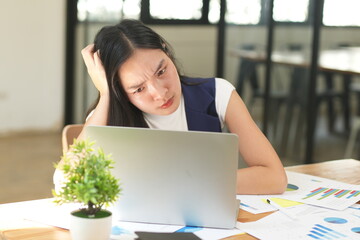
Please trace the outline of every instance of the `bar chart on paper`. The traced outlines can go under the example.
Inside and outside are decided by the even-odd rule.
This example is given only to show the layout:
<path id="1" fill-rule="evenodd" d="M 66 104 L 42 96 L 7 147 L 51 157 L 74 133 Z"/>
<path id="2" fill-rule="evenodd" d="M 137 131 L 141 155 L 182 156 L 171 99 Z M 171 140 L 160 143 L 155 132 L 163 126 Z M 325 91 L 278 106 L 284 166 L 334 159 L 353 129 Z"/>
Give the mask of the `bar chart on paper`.
<path id="1" fill-rule="evenodd" d="M 301 240 L 334 240 L 347 239 L 351 240 L 360 239 L 360 220 L 355 216 L 339 211 L 328 210 L 323 212 L 309 215 L 295 221 L 284 218 L 283 214 L 276 212 L 255 222 L 239 223 L 238 227 L 249 234 L 259 239 L 276 240 L 282 239 Z"/>
<path id="2" fill-rule="evenodd" d="M 309 231 L 308 230 L 307 236 L 311 239 L 329 240 L 336 239 L 360 239 L 360 222 L 355 218 L 351 217 L 351 219 L 347 216 L 343 215 L 341 216 L 332 216 L 324 217 L 319 223 L 315 223 Z"/>
<path id="3" fill-rule="evenodd" d="M 326 240 L 333 239 L 351 239 L 346 235 L 344 234 L 331 228 L 324 226 L 320 224 L 315 224 L 315 226 L 311 229 L 307 235 L 308 236 L 312 239 L 322 239 Z"/>
<path id="4" fill-rule="evenodd" d="M 357 185 L 348 184 L 328 179 L 322 178 L 317 177 L 309 175 L 291 172 L 287 172 L 289 184 L 285 192 L 281 197 L 290 200 L 313 205 L 337 210 L 344 210 L 354 204 L 360 200 L 360 187 Z"/>
<path id="5" fill-rule="evenodd" d="M 302 199 L 306 199 L 314 197 L 319 197 L 316 199 L 320 200 L 324 199 L 328 197 L 334 197 L 340 199 L 340 198 L 347 199 L 358 196 L 360 195 L 360 191 L 354 190 L 335 189 L 329 188 L 320 187 L 318 188 L 313 190 L 305 197 Z"/>
<path id="6" fill-rule="evenodd" d="M 307 192 L 301 199 L 302 202 L 315 205 L 334 209 L 338 210 L 342 210 L 357 202 L 360 196 L 360 190 L 350 189 L 343 189 L 323 187 L 317 187 Z"/>

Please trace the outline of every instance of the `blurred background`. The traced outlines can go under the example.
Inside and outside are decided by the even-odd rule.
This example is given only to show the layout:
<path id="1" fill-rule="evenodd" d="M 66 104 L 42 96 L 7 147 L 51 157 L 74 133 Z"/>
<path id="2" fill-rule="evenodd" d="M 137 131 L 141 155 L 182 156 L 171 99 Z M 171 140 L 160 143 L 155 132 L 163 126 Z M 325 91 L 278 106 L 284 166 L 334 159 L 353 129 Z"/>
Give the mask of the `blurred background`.
<path id="1" fill-rule="evenodd" d="M 0 79 L 0 203 L 51 197 L 53 164 L 59 160 L 62 153 L 61 144 L 61 131 L 64 125 L 83 122 L 87 109 L 96 98 L 97 94 L 88 76 L 80 54 L 81 49 L 93 41 L 95 35 L 102 26 L 114 24 L 125 18 L 140 19 L 164 37 L 173 47 L 184 73 L 189 76 L 210 77 L 216 76 L 224 78 L 233 84 L 247 105 L 253 117 L 278 152 L 285 166 L 325 161 L 350 157 L 359 159 L 359 150 L 356 143 L 356 128 L 359 124 L 360 106 L 360 16 L 357 11 L 360 7 L 358 0 L 156 0 L 3 0 L 0 12 L 1 39 Z M 348 147 L 350 136 L 354 136 L 355 147 Z M 243 166 L 240 159 L 239 166 Z"/>

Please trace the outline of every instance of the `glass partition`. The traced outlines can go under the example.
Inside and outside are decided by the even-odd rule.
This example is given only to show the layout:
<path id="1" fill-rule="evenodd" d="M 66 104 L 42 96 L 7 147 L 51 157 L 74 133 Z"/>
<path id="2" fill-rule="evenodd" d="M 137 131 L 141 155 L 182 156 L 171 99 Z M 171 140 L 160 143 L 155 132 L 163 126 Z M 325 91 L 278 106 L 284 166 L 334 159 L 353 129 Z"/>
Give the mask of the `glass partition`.
<path id="1" fill-rule="evenodd" d="M 253 13 L 252 18 L 260 19 L 252 23 L 241 24 L 235 21 L 229 21 L 229 15 L 226 19 L 227 23 L 226 46 L 228 53 L 225 63 L 225 77 L 234 83 L 238 92 L 246 104 L 252 116 L 260 128 L 264 131 L 271 143 L 279 154 L 285 165 L 291 165 L 303 162 L 306 155 L 308 112 L 308 96 L 310 73 L 312 57 L 313 25 L 311 25 L 313 4 L 308 0 L 291 1 L 291 6 L 288 1 L 274 0 L 252 1 L 238 0 L 236 7 L 232 7 L 232 12 L 245 13 Z M 259 7 L 256 13 L 248 10 L 255 9 Z M 272 13 L 272 18 L 269 17 L 268 13 Z"/>
<path id="2" fill-rule="evenodd" d="M 226 29 L 225 44 L 224 78 L 231 82 L 235 86 L 237 91 L 247 106 L 252 116 L 258 125 L 262 127 L 263 114 L 264 110 L 263 94 L 265 65 L 265 59 L 267 35 L 267 30 L 265 24 L 260 24 L 262 20 L 262 1 L 244 0 L 238 0 L 234 1 L 227 1 Z M 243 161 L 239 161 L 240 167 L 242 167 Z"/>
<path id="3" fill-rule="evenodd" d="M 360 33 L 357 22 L 358 18 L 352 9 L 356 8 L 357 4 L 352 1 L 341 2 L 332 0 L 316 1 L 299 0 L 291 2 L 299 6 L 290 9 L 287 4 L 281 1 L 274 0 L 273 16 L 274 22 L 273 41 L 271 59 L 270 93 L 269 97 L 268 136 L 275 148 L 286 165 L 317 162 L 345 158 L 359 158 L 359 148 L 356 143 L 356 136 L 358 132 L 354 129 L 360 122 L 359 118 L 360 86 L 359 82 L 360 44 Z M 295 19 L 275 14 L 295 11 L 299 11 L 298 15 L 293 12 L 290 16 L 303 16 Z M 342 18 L 343 15 L 352 16 Z"/>
<path id="4" fill-rule="evenodd" d="M 285 165 L 292 165 L 304 162 L 306 148 L 309 93 L 308 94 L 310 73 L 313 33 L 313 27 L 309 20 L 311 13 L 308 0 L 286 1 L 274 0 L 273 16 L 274 20 L 273 45 L 271 72 L 270 80 L 271 84 L 269 98 L 269 128 L 268 135 L 272 143 Z"/>
<path id="5" fill-rule="evenodd" d="M 360 150 L 357 136 L 358 134 L 357 126 L 359 126 L 360 106 L 360 27 L 360 20 L 358 12 L 360 2 L 355 0 L 333 1 L 335 0 L 324 0 L 323 19 L 323 26 L 321 30 L 320 47 L 320 57 L 319 62 L 321 71 L 320 76 L 332 85 L 334 100 L 323 107 L 324 127 L 318 130 L 316 138 L 317 148 L 314 149 L 314 158 L 327 160 L 345 158 L 351 158 L 360 159 Z"/>

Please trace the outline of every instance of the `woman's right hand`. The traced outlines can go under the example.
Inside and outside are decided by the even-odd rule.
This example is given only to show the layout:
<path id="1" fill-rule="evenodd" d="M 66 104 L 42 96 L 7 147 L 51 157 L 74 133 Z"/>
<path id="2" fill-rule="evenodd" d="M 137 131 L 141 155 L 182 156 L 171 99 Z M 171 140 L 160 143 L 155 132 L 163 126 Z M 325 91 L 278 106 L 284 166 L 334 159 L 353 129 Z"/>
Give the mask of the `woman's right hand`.
<path id="1" fill-rule="evenodd" d="M 94 44 L 91 44 L 82 49 L 81 53 L 84 61 L 87 68 L 88 73 L 92 79 L 93 83 L 100 93 L 100 96 L 108 95 L 109 91 L 109 89 L 108 85 L 104 68 L 100 58 L 98 54 L 98 51 L 94 53 Z"/>
<path id="2" fill-rule="evenodd" d="M 109 90 L 105 70 L 102 63 L 98 52 L 94 52 L 94 44 L 90 44 L 81 51 L 82 56 L 88 71 L 93 83 L 100 93 L 100 97 L 98 102 L 94 110 L 88 116 L 84 126 L 93 125 L 99 126 L 103 126 L 107 125 L 107 121 L 110 101 Z M 84 129 L 76 139 L 85 139 Z"/>

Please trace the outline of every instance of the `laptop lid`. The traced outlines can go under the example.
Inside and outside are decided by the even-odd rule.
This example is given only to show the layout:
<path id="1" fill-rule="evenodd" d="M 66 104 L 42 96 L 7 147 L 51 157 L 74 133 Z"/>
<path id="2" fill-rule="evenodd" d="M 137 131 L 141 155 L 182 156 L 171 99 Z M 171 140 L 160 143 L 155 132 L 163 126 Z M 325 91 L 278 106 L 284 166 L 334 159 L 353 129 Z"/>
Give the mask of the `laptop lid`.
<path id="1" fill-rule="evenodd" d="M 114 217 L 119 220 L 141 222 L 222 228 L 231 228 L 235 226 L 239 205 L 236 199 L 236 173 L 238 161 L 238 142 L 236 134 L 191 131 L 187 132 L 121 127 L 97 126 L 90 126 L 85 128 L 86 137 L 96 141 L 96 145 L 102 148 L 106 154 L 111 153 L 115 162 L 113 174 L 120 179 L 122 191 L 120 197 L 113 210 Z"/>

